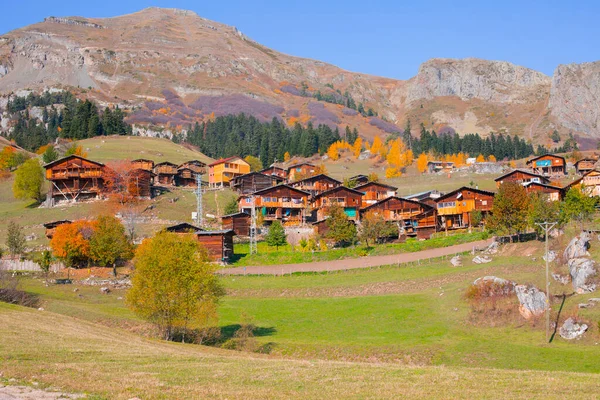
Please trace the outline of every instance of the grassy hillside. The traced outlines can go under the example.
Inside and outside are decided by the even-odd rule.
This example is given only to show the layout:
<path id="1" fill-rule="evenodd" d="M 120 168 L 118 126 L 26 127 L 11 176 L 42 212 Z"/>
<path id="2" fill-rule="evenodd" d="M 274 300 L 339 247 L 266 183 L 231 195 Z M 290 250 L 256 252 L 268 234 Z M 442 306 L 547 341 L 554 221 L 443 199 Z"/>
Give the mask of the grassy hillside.
<path id="1" fill-rule="evenodd" d="M 98 137 L 90 139 L 86 139 L 79 142 L 83 149 L 87 152 L 90 159 L 105 162 L 115 160 L 130 160 L 140 158 L 144 158 L 153 160 L 157 162 L 169 161 L 175 163 L 181 163 L 189 160 L 196 159 L 208 163 L 214 160 L 199 152 L 195 151 L 174 143 L 167 139 L 127 136 L 110 136 L 108 137 Z"/>

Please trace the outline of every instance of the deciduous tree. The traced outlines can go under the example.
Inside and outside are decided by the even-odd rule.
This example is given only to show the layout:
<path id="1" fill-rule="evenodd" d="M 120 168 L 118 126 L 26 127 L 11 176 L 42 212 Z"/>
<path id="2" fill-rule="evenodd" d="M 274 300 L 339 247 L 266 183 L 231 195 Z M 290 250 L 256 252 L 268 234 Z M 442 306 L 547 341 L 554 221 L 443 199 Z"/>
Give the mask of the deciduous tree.
<path id="1" fill-rule="evenodd" d="M 326 237 L 333 240 L 337 244 L 352 244 L 356 241 L 357 235 L 356 225 L 348 219 L 348 217 L 341 206 L 337 205 L 332 205 L 328 208 L 327 213 L 328 217 L 326 221 L 326 224 L 329 229 L 326 235 Z"/>
<path id="2" fill-rule="evenodd" d="M 254 172 L 259 171 L 263 169 L 263 165 L 261 160 L 257 157 L 251 155 L 247 155 L 244 159 L 250 166 L 251 171 Z"/>
<path id="3" fill-rule="evenodd" d="M 543 236 L 544 232 L 544 229 L 536 224 L 546 222 L 559 222 L 560 210 L 560 204 L 556 201 L 550 201 L 547 194 L 536 192 L 529 193 L 529 199 L 528 222 L 530 227 L 534 229 L 539 237 Z"/>
<path id="4" fill-rule="evenodd" d="M 57 227 L 51 240 L 50 243 L 54 256 L 64 262 L 67 267 L 79 267 L 84 265 L 88 262 L 90 254 L 90 241 L 95 229 L 95 223 L 90 221 L 81 220 L 68 224 L 63 224 Z"/>
<path id="5" fill-rule="evenodd" d="M 13 193 L 15 198 L 20 199 L 31 199 L 40 202 L 43 200 L 42 191 L 42 186 L 44 182 L 44 171 L 37 159 L 32 158 L 23 163 L 17 170 L 15 174 L 15 180 L 13 186 Z"/>
<path id="6" fill-rule="evenodd" d="M 6 244 L 9 252 L 13 258 L 23 253 L 25 249 L 25 238 L 22 227 L 18 224 L 13 221 L 10 221 L 7 227 L 7 231 Z"/>
<path id="7" fill-rule="evenodd" d="M 95 225 L 95 229 L 90 239 L 90 258 L 95 262 L 102 266 L 112 266 L 114 276 L 117 276 L 116 269 L 116 264 L 120 261 L 132 259 L 133 253 L 132 247 L 127 238 L 124 227 L 118 219 L 112 216 L 105 215 L 97 217 Z"/>
<path id="8" fill-rule="evenodd" d="M 494 204 L 492 210 L 492 214 L 487 220 L 487 227 L 493 232 L 511 235 L 525 231 L 528 225 L 529 199 L 525 190 L 522 185 L 514 182 L 505 182 L 500 187 L 494 199 Z"/>
<path id="9" fill-rule="evenodd" d="M 588 196 L 585 192 L 585 188 L 581 189 L 577 187 L 573 187 L 568 190 L 560 209 L 560 221 L 563 223 L 567 223 L 572 220 L 578 221 L 581 225 L 585 221 L 589 221 L 595 210 L 596 199 Z"/>
<path id="10" fill-rule="evenodd" d="M 228 215 L 237 213 L 239 209 L 237 199 L 233 196 L 226 205 L 224 211 L 224 215 Z"/>
<path id="11" fill-rule="evenodd" d="M 369 246 L 369 242 L 373 243 L 382 238 L 397 235 L 398 231 L 397 227 L 386 222 L 383 216 L 373 211 L 368 211 L 362 219 L 359 234 L 359 239 L 367 246 Z"/>
<path id="12" fill-rule="evenodd" d="M 423 173 L 427 171 L 428 158 L 426 154 L 425 153 L 421 153 L 417 159 L 417 170 L 421 173 Z"/>

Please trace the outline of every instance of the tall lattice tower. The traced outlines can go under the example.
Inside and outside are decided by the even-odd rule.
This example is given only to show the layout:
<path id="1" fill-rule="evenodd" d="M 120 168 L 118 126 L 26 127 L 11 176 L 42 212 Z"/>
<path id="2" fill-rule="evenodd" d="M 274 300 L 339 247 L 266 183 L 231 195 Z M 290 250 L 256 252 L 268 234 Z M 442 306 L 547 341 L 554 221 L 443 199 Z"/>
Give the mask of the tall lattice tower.
<path id="1" fill-rule="evenodd" d="M 249 253 L 252 254 L 257 254 L 257 220 L 255 204 L 255 196 L 252 196 L 251 199 L 252 206 L 251 207 L 251 219 L 250 232 Z"/>
<path id="2" fill-rule="evenodd" d="M 197 187 L 195 191 L 195 193 L 197 197 L 197 217 L 196 222 L 198 226 L 198 227 L 202 227 L 204 223 L 203 212 L 203 196 L 202 185 L 201 174 L 197 172 L 196 177 L 196 181 Z"/>

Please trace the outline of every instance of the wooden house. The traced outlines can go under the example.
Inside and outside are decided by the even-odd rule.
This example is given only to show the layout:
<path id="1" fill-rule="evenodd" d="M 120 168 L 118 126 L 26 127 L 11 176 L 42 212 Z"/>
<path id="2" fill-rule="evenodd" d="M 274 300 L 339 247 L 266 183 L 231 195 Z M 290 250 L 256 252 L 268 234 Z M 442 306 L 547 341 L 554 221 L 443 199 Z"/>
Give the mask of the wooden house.
<path id="1" fill-rule="evenodd" d="M 547 184 L 538 183 L 538 182 L 531 181 L 523 185 L 527 193 L 537 192 L 547 194 L 550 201 L 561 201 L 564 197 L 564 192 L 563 188 L 558 187 Z"/>
<path id="2" fill-rule="evenodd" d="M 238 199 L 240 211 L 250 213 L 253 205 L 260 214 L 261 214 L 265 221 L 271 221 L 278 220 L 288 225 L 298 225 L 304 222 L 308 205 L 309 193 L 303 191 L 284 184 L 256 191 L 252 197 L 248 196 L 242 196 Z M 251 203 L 254 198 L 254 205 Z"/>
<path id="3" fill-rule="evenodd" d="M 156 180 L 158 184 L 167 185 L 175 185 L 175 177 L 178 172 L 178 165 L 166 161 L 155 165 L 153 171 L 156 175 Z"/>
<path id="4" fill-rule="evenodd" d="M 221 218 L 222 230 L 229 230 L 233 231 L 236 235 L 241 236 L 250 236 L 251 215 L 244 212 L 238 212 L 238 213 L 222 216 Z"/>
<path id="5" fill-rule="evenodd" d="M 130 195 L 141 198 L 153 198 L 153 189 L 155 174 L 151 170 L 141 169 L 137 168 L 132 170 L 127 173 L 128 187 L 128 191 Z"/>
<path id="6" fill-rule="evenodd" d="M 70 224 L 73 222 L 69 220 L 57 220 L 59 221 L 55 221 L 43 224 L 43 225 L 45 229 L 45 235 L 48 239 L 52 239 L 56 230 L 57 227 L 64 224 Z"/>
<path id="7" fill-rule="evenodd" d="M 403 198 L 417 201 L 421 203 L 426 204 L 434 208 L 436 207 L 435 200 L 442 196 L 444 194 L 436 189 L 405 196 Z"/>
<path id="8" fill-rule="evenodd" d="M 132 169 L 142 169 L 148 171 L 153 171 L 155 165 L 153 160 L 145 159 L 137 159 L 131 161 L 132 167 Z"/>
<path id="9" fill-rule="evenodd" d="M 573 187 L 577 187 L 581 189 L 585 193 L 589 196 L 600 196 L 600 171 L 596 170 L 593 170 L 588 172 L 578 179 L 568 185 L 564 189 L 564 193 L 568 192 L 569 189 Z"/>
<path id="10" fill-rule="evenodd" d="M 272 176 L 276 176 L 285 179 L 283 180 L 287 180 L 288 176 L 288 173 L 286 169 L 278 167 L 271 165 L 273 166 L 271 166 L 260 171 L 259 172 L 266 175 Z"/>
<path id="11" fill-rule="evenodd" d="M 317 172 L 317 167 L 310 163 L 298 163 L 300 164 L 295 164 L 287 168 L 287 176 L 288 182 L 292 182 L 306 178 L 315 175 Z"/>
<path id="12" fill-rule="evenodd" d="M 230 182 L 237 177 L 251 172 L 250 169 L 250 165 L 240 157 L 235 156 L 216 161 L 208 166 L 209 168 L 209 186 L 213 187 L 221 187 L 230 186 Z"/>
<path id="13" fill-rule="evenodd" d="M 218 262 L 228 263 L 231 259 L 234 253 L 234 247 L 233 238 L 236 234 L 231 230 L 209 231 L 198 230 L 195 235 L 199 243 L 205 247 L 208 253 L 208 255 L 211 261 Z"/>
<path id="14" fill-rule="evenodd" d="M 182 187 L 196 187 L 197 185 L 196 177 L 198 173 L 192 169 L 187 167 L 179 167 L 175 176 L 174 180 L 175 186 Z"/>
<path id="15" fill-rule="evenodd" d="M 361 210 L 362 215 L 372 212 L 383 217 L 385 221 L 398 223 L 400 228 L 402 228 L 405 234 L 409 236 L 418 236 L 422 238 L 429 238 L 436 229 L 435 208 L 431 206 L 421 203 L 418 201 L 393 196 L 384 199 Z"/>
<path id="16" fill-rule="evenodd" d="M 197 174 L 205 174 L 207 165 L 203 162 L 198 160 L 191 160 L 183 163 L 178 166 L 178 169 L 182 169 L 186 168 L 191 170 L 192 171 Z"/>
<path id="17" fill-rule="evenodd" d="M 250 173 L 239 176 L 235 178 L 231 181 L 231 187 L 239 193 L 244 195 L 253 193 L 257 191 L 265 189 L 269 187 L 275 186 L 285 181 L 285 179 L 275 175 L 268 175 L 257 172 L 250 172 Z"/>
<path id="18" fill-rule="evenodd" d="M 290 183 L 289 185 L 300 190 L 310 193 L 313 197 L 321 193 L 325 192 L 342 185 L 342 182 L 335 179 L 324 174 L 320 174 Z"/>
<path id="19" fill-rule="evenodd" d="M 546 176 L 559 176 L 566 175 L 566 161 L 564 157 L 552 154 L 548 154 L 536 157 L 535 157 L 527 161 L 526 164 L 531 167 L 534 173 Z"/>
<path id="20" fill-rule="evenodd" d="M 312 223 L 313 230 L 316 235 L 325 236 L 330 231 L 329 226 L 327 223 L 328 218 L 325 218 Z M 355 224 L 356 223 L 353 219 L 349 221 Z"/>
<path id="21" fill-rule="evenodd" d="M 104 164 L 95 161 L 89 160 L 77 155 L 71 155 L 44 165 L 46 178 L 50 183 L 50 187 L 47 196 L 51 206 L 57 202 L 63 200 L 70 201 L 78 201 L 88 199 L 99 198 L 104 188 Z"/>
<path id="22" fill-rule="evenodd" d="M 454 171 L 455 167 L 455 166 L 454 162 L 442 161 L 429 161 L 427 164 L 427 169 L 428 173 L 450 172 Z"/>
<path id="23" fill-rule="evenodd" d="M 379 182 L 368 182 L 368 183 L 361 185 L 354 188 L 356 190 L 364 193 L 362 200 L 362 207 L 366 207 L 376 203 L 384 199 L 391 197 L 396 196 L 397 188 L 393 186 L 384 184 Z"/>
<path id="24" fill-rule="evenodd" d="M 585 158 L 578 160 L 574 165 L 576 170 L 576 174 L 583 175 L 595 169 L 595 167 L 597 160 L 592 158 Z"/>
<path id="25" fill-rule="evenodd" d="M 354 182 L 356 186 L 363 185 L 369 182 L 369 180 L 368 176 L 361 174 L 350 177 L 348 180 L 351 182 Z"/>
<path id="26" fill-rule="evenodd" d="M 339 186 L 316 195 L 313 200 L 311 205 L 316 218 L 316 220 L 326 219 L 328 208 L 334 205 L 342 207 L 348 218 L 355 221 L 359 219 L 359 211 L 361 207 L 363 193 L 357 190 L 344 187 L 345 186 Z"/>
<path id="27" fill-rule="evenodd" d="M 514 182 L 523 185 L 532 182 L 543 184 L 549 184 L 550 180 L 542 175 L 527 171 L 515 169 L 495 179 L 496 184 L 498 188 L 505 182 Z"/>
<path id="28" fill-rule="evenodd" d="M 176 225 L 170 226 L 164 229 L 165 231 L 173 233 L 187 234 L 191 233 L 195 233 L 200 230 L 202 229 L 200 228 L 188 223 L 181 223 Z"/>
<path id="29" fill-rule="evenodd" d="M 463 228 L 471 225 L 471 212 L 476 211 L 480 211 L 485 218 L 492 209 L 494 197 L 495 193 L 478 189 L 467 187 L 462 187 L 440 197 L 436 200 L 438 221 L 442 230 Z"/>

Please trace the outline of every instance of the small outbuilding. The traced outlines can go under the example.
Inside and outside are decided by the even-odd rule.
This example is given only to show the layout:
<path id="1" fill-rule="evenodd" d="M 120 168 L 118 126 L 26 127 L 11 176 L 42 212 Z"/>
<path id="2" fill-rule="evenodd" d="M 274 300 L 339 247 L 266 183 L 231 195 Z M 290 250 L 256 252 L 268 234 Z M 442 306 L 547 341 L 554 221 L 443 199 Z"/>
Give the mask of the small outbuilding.
<path id="1" fill-rule="evenodd" d="M 70 224 L 73 222 L 69 220 L 57 220 L 59 221 L 55 221 L 43 224 L 45 228 L 45 235 L 48 239 L 52 239 L 55 231 L 58 226 L 65 224 Z"/>
<path id="2" fill-rule="evenodd" d="M 249 236 L 250 234 L 251 216 L 244 212 L 240 212 L 232 214 L 221 216 L 222 226 L 222 230 L 232 230 L 236 235 L 241 236 Z"/>
<path id="3" fill-rule="evenodd" d="M 235 234 L 233 230 L 208 231 L 200 230 L 195 233 L 195 234 L 199 243 L 201 243 L 207 250 L 210 260 L 212 261 L 228 263 L 234 255 L 234 247 L 233 238 Z"/>

